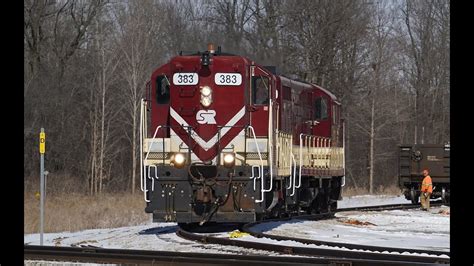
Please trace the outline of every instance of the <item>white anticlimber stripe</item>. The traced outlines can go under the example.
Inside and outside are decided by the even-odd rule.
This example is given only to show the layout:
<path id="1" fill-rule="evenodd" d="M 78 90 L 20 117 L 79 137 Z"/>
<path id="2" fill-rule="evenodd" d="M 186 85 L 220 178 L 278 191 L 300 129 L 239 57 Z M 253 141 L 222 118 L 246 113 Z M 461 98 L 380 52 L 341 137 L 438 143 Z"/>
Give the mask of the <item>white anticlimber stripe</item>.
<path id="1" fill-rule="evenodd" d="M 207 142 L 202 139 L 192 128 L 190 133 L 192 138 L 202 147 L 207 151 L 210 147 L 208 148 L 204 148 L 207 147 Z M 173 118 L 182 126 L 184 126 L 188 127 L 189 125 L 174 109 L 170 107 L 170 113 Z"/>
<path id="2" fill-rule="evenodd" d="M 206 151 L 208 150 L 217 143 L 218 137 L 218 133 L 217 133 L 208 141 L 207 142 L 202 139 L 192 128 L 191 130 L 191 137 Z M 233 118 L 229 120 L 227 124 L 224 127 L 221 132 L 221 138 L 224 137 L 231 128 L 233 126 L 244 116 L 245 112 L 245 105 Z M 173 118 L 182 126 L 184 126 L 188 127 L 190 125 L 172 108 L 170 108 L 170 113 Z"/>

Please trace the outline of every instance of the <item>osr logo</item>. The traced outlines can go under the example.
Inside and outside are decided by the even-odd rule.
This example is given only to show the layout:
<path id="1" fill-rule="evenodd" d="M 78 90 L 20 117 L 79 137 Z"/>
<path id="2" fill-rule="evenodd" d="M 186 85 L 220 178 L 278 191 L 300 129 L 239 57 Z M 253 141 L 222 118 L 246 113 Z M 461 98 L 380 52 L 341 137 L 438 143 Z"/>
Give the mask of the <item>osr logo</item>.
<path id="1" fill-rule="evenodd" d="M 215 115 L 216 115 L 216 111 L 214 110 L 199 110 L 196 115 L 196 119 L 199 124 L 216 124 Z"/>

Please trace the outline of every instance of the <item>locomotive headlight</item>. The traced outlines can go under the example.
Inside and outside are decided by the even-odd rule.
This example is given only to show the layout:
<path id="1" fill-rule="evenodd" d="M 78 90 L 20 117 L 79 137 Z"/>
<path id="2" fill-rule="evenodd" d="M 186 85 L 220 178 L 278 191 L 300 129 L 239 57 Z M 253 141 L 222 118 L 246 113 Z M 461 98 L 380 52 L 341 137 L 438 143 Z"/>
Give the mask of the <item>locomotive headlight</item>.
<path id="1" fill-rule="evenodd" d="M 208 86 L 203 86 L 201 89 L 201 103 L 204 107 L 208 107 L 211 105 L 212 101 L 212 89 Z"/>
<path id="2" fill-rule="evenodd" d="M 208 97 L 211 95 L 212 91 L 212 90 L 209 86 L 205 86 L 201 88 L 201 93 L 203 96 Z"/>
<path id="3" fill-rule="evenodd" d="M 235 162 L 235 157 L 233 153 L 228 153 L 226 154 L 225 154 L 223 159 L 224 161 L 224 166 L 228 168 L 230 168 L 234 166 Z"/>
<path id="4" fill-rule="evenodd" d="M 173 161 L 175 167 L 179 168 L 183 166 L 186 160 L 184 155 L 181 153 L 176 153 L 171 160 Z"/>
<path id="5" fill-rule="evenodd" d="M 205 107 L 209 107 L 211 105 L 212 101 L 212 99 L 208 97 L 202 97 L 201 100 L 201 104 Z"/>

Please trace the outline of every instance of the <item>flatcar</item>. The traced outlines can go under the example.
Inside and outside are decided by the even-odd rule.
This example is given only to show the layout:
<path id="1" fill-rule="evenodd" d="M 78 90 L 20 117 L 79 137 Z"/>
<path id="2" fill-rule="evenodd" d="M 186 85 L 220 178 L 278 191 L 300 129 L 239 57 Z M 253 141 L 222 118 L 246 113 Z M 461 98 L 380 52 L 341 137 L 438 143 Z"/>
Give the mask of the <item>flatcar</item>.
<path id="1" fill-rule="evenodd" d="M 246 57 L 222 52 L 220 47 L 216 50 L 213 44 L 209 44 L 207 51 L 185 54 L 181 53 L 153 71 L 140 110 L 140 158 L 141 186 L 146 204 L 145 212 L 152 214 L 154 222 L 200 223 L 213 222 L 222 223 L 226 222 L 243 223 L 269 218 L 328 212 L 336 208 L 345 182 L 344 153 L 344 130 L 340 104 L 331 92 L 319 86 L 293 79 L 277 74 L 274 67 L 265 67 Z"/>
<path id="2" fill-rule="evenodd" d="M 429 170 L 429 174 L 432 179 L 433 187 L 433 193 L 431 194 L 431 198 L 441 198 L 444 203 L 450 202 L 450 143 L 445 144 L 403 144 L 399 145 L 399 186 L 402 189 L 406 199 L 411 201 L 415 204 L 419 202 L 421 185 L 423 178 L 422 172 L 425 168 Z"/>

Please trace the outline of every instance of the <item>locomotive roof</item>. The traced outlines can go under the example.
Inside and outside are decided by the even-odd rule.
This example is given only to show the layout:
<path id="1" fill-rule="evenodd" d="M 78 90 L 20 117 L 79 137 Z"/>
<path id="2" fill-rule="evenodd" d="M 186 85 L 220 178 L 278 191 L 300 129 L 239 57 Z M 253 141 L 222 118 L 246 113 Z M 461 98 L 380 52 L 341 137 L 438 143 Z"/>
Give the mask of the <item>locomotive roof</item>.
<path id="1" fill-rule="evenodd" d="M 311 84 L 321 90 L 331 97 L 332 100 L 337 101 L 337 97 L 332 93 L 326 89 L 323 88 L 317 85 L 313 84 Z"/>
<path id="2" fill-rule="evenodd" d="M 318 89 L 322 91 L 330 97 L 333 101 L 337 102 L 337 97 L 332 93 L 329 90 L 325 89 L 318 85 L 304 81 L 293 78 L 288 77 L 278 73 L 276 73 L 276 68 L 272 68 L 272 66 L 262 66 L 258 64 L 261 67 L 266 69 L 271 72 L 276 76 L 278 76 L 281 78 L 286 79 L 292 82 L 298 83 L 302 83 L 299 85 L 307 85 L 318 88 Z M 222 52 L 220 45 L 217 50 L 211 55 L 216 56 L 234 56 L 243 58 L 249 61 L 253 61 L 248 58 L 244 56 L 234 54 L 230 53 L 226 53 Z M 200 52 L 202 51 L 180 51 L 178 56 L 200 56 L 205 53 L 208 51 Z"/>
<path id="3" fill-rule="evenodd" d="M 334 94 L 318 85 L 304 81 L 299 80 L 285 76 L 280 74 L 281 75 L 277 75 L 282 79 L 285 79 L 294 83 L 300 83 L 300 86 L 303 85 L 314 87 L 322 91 L 330 97 L 333 101 L 337 102 L 337 98 Z"/>
<path id="4" fill-rule="evenodd" d="M 178 55 L 181 56 L 200 56 L 205 53 L 209 53 L 209 51 L 202 51 L 204 52 L 198 51 L 180 51 Z M 220 56 L 218 55 L 225 56 L 240 56 L 235 54 L 224 52 L 223 53 L 220 46 L 218 46 L 218 49 L 214 52 L 211 54 L 214 56 Z"/>

